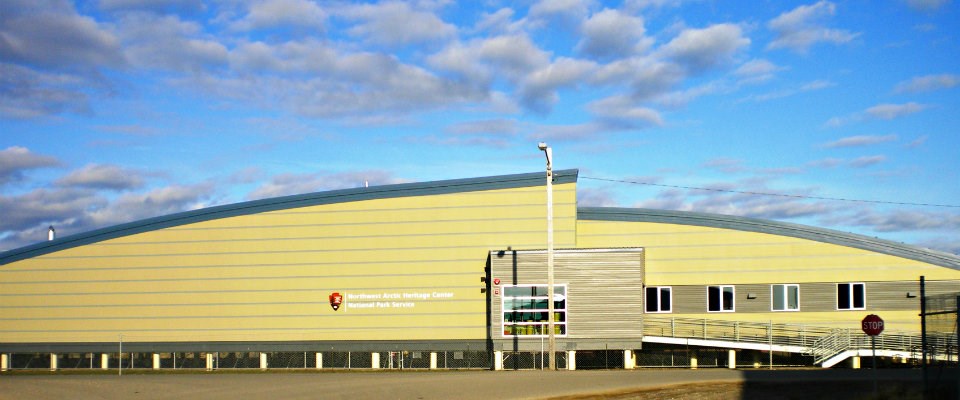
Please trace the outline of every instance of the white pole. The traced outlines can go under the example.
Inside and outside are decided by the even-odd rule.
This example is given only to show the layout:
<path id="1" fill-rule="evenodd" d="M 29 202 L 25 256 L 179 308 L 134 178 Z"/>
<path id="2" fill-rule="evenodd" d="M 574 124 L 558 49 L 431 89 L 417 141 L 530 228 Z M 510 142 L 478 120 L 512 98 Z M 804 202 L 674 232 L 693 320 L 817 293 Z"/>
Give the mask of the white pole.
<path id="1" fill-rule="evenodd" d="M 871 335 L 872 360 L 873 378 L 873 392 L 875 398 L 878 394 L 878 380 L 877 371 L 876 350 L 875 341 L 876 335 Z"/>
<path id="2" fill-rule="evenodd" d="M 555 337 L 554 276 L 554 238 L 553 215 L 553 196 L 552 183 L 553 179 L 552 162 L 552 148 L 541 142 L 538 147 L 544 152 L 547 160 L 546 172 L 547 208 L 547 281 L 548 303 L 548 333 L 549 369 L 552 371 L 556 370 L 556 357 L 555 353 L 556 349 Z"/>
<path id="3" fill-rule="evenodd" d="M 119 334 L 119 339 L 118 360 L 118 375 L 122 377 L 122 353 L 123 355 L 122 348 L 122 334 Z"/>

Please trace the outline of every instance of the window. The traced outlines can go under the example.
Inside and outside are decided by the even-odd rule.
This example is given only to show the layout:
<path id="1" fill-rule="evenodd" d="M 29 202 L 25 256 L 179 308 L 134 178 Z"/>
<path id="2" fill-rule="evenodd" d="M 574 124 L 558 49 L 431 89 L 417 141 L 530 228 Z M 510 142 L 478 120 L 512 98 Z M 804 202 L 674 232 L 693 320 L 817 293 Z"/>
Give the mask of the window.
<path id="1" fill-rule="evenodd" d="M 861 310 L 865 309 L 865 283 L 842 283 L 837 285 L 837 310 Z"/>
<path id="2" fill-rule="evenodd" d="M 502 323 L 504 336 L 524 336 L 541 337 L 549 334 L 549 298 L 547 292 L 547 285 L 517 285 L 517 286 L 504 286 L 502 301 Z M 554 335 L 565 335 L 567 331 L 566 285 L 554 285 Z"/>
<path id="3" fill-rule="evenodd" d="M 671 287 L 647 287 L 645 290 L 645 309 L 647 313 L 668 313 L 672 311 L 671 307 L 672 299 L 671 295 L 672 291 Z"/>
<path id="4" fill-rule="evenodd" d="M 721 286 L 708 286 L 707 290 L 708 294 L 708 312 L 731 312 L 735 311 L 734 304 L 735 293 L 734 286 L 723 285 Z"/>
<path id="5" fill-rule="evenodd" d="M 772 303 L 771 307 L 772 311 L 799 311 L 799 285 L 795 284 L 775 284 L 771 286 L 771 293 Z"/>

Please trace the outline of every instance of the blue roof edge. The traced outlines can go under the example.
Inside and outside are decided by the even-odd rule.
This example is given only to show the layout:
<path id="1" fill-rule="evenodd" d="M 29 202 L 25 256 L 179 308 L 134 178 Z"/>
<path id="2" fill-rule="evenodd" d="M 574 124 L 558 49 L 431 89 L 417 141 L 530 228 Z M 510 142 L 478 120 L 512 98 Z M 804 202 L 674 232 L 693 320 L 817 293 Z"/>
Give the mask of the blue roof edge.
<path id="1" fill-rule="evenodd" d="M 772 234 L 810 240 L 861 249 L 904 258 L 958 270 L 960 270 L 960 256 L 867 236 L 805 225 L 745 217 L 695 212 L 633 208 L 597 207 L 578 207 L 578 220 L 664 223 L 699 226 Z"/>
<path id="2" fill-rule="evenodd" d="M 30 245 L 0 253 L 0 266 L 58 251 L 140 233 L 194 223 L 251 214 L 320 205 L 379 199 L 446 194 L 527 187 L 546 186 L 546 171 L 540 172 L 471 178 L 396 184 L 327 191 L 257 200 L 210 207 L 140 220 L 97 229 Z M 576 183 L 579 169 L 554 170 L 554 184 Z"/>

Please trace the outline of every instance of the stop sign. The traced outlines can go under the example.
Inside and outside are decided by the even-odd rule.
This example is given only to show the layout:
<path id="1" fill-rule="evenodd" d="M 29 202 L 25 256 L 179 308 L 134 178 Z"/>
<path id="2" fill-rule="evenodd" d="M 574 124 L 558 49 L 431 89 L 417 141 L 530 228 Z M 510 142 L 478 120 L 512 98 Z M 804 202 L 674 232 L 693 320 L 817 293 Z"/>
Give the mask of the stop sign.
<path id="1" fill-rule="evenodd" d="M 862 321 L 862 329 L 867 335 L 871 336 L 875 336 L 880 334 L 884 329 L 884 321 L 878 316 L 874 314 L 870 314 L 865 317 Z"/>

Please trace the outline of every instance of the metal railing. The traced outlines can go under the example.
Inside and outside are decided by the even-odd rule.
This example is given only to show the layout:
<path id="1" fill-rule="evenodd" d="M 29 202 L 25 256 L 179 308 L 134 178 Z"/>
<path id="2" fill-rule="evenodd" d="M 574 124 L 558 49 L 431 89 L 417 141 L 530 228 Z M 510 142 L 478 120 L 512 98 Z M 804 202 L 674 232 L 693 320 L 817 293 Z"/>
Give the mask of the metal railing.
<path id="1" fill-rule="evenodd" d="M 663 317 L 644 317 L 644 336 L 653 336 L 724 341 L 743 343 L 770 344 L 779 346 L 810 347 L 816 339 L 831 334 L 831 328 L 816 327 L 800 324 L 791 324 L 754 322 L 685 318 Z"/>
<path id="2" fill-rule="evenodd" d="M 644 336 L 709 340 L 739 343 L 762 344 L 779 347 L 784 350 L 793 349 L 802 349 L 802 354 L 813 356 L 817 365 L 848 350 L 864 350 L 871 349 L 871 338 L 858 330 L 811 326 L 803 324 L 789 324 L 667 317 L 648 317 L 644 318 Z M 899 332 L 886 332 L 876 337 L 876 349 L 900 352 L 907 358 L 919 358 L 922 351 L 922 338 L 919 333 Z M 927 333 L 927 353 L 931 358 L 945 360 L 957 359 L 957 338 L 956 334 L 936 333 Z"/>

